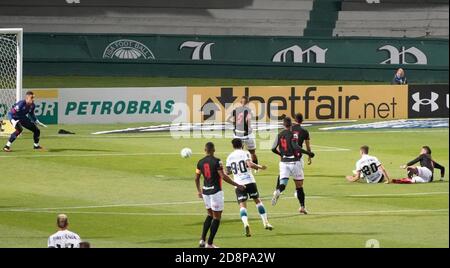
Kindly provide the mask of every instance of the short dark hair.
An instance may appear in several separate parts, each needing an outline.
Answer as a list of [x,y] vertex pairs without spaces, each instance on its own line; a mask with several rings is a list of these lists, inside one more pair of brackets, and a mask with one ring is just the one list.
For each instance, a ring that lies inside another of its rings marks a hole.
[[68,217],[64,214],[59,214],[57,217],[57,226],[62,229],[68,228],[67,227],[69,223],[68,220]]
[[214,143],[210,142],[207,142],[205,146],[205,148],[207,152],[211,152],[215,150],[215,146]]
[[364,154],[368,154],[369,152],[369,146],[365,145],[363,146],[361,146],[360,149]]
[[295,116],[295,119],[297,123],[302,123],[303,121],[303,114],[299,113],[298,112]]
[[249,100],[248,96],[243,96],[242,95],[241,100],[244,99],[246,104],[250,101]]
[[236,138],[232,140],[232,144],[234,149],[241,149],[243,148],[243,144],[241,139],[237,138]]
[[27,91],[26,94],[28,97],[30,95],[34,95],[34,92],[32,91]]
[[431,156],[432,152],[432,151],[430,147],[428,146],[423,146],[422,148],[426,150],[428,155],[429,153]]
[[292,119],[289,117],[285,117],[283,120],[283,126],[287,128],[290,128],[292,125]]

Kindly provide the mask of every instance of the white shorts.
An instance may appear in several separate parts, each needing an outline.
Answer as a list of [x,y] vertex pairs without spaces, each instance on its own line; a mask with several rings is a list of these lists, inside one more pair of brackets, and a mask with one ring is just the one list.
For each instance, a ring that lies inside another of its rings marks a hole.
[[243,144],[246,148],[248,150],[256,150],[256,141],[253,135],[245,136],[239,136],[235,135],[234,138],[236,138],[241,139]]
[[211,195],[203,195],[203,199],[205,204],[206,209],[210,209],[214,211],[223,211],[224,207],[224,192],[222,191],[220,191],[216,193]]
[[304,163],[302,159],[301,161],[289,162],[280,162],[279,166],[280,170],[280,179],[288,178],[292,176],[295,180],[304,180],[304,173],[303,168],[304,170]]
[[433,174],[432,173],[428,168],[424,167],[417,167],[418,173],[418,175],[413,176],[412,179],[414,183],[426,183],[430,182]]

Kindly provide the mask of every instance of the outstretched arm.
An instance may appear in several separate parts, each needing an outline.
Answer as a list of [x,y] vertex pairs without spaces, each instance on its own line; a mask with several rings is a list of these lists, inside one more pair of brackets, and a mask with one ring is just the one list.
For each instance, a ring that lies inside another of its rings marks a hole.
[[307,155],[312,158],[314,158],[315,154],[313,152],[305,150],[300,147],[296,141],[292,140],[292,143],[291,143],[295,151],[300,152],[303,154]]
[[258,170],[266,170],[267,168],[267,166],[263,165],[256,164],[254,163],[249,159],[248,161],[247,159],[247,166],[253,169]]
[[391,181],[389,176],[386,170],[383,165],[380,165],[379,168],[387,181],[388,184],[390,181]]
[[405,165],[402,165],[401,168],[405,169],[416,164],[416,163],[420,162],[421,158],[422,160],[423,155],[421,155],[416,158],[410,161]]
[[359,180],[360,179],[361,171],[359,170],[352,176],[347,176],[346,179],[351,182],[355,182]]
[[228,175],[223,172],[223,170],[218,170],[218,172],[220,176],[223,180],[231,185],[235,186],[236,187],[240,190],[245,190],[245,186],[241,185],[238,184],[231,179]]
[[441,174],[441,178],[442,180],[445,176],[445,167],[434,161],[433,160],[434,167],[440,170]]

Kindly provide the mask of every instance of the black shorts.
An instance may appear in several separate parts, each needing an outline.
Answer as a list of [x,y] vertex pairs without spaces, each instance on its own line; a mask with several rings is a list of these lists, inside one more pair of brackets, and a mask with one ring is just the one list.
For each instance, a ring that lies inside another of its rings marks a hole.
[[251,184],[246,184],[246,189],[243,191],[241,191],[237,189],[235,190],[238,203],[241,203],[247,201],[250,197],[251,199],[255,199],[259,198],[259,194],[256,183],[249,183]]

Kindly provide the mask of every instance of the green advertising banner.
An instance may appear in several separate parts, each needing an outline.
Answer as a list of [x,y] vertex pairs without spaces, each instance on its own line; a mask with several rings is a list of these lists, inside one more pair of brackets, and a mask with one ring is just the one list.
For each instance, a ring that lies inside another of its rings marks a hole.
[[245,77],[319,79],[389,81],[395,68],[402,67],[411,71],[410,81],[425,82],[448,81],[448,40],[434,39],[352,38],[319,38],[265,37],[145,35],[105,35],[93,34],[89,35],[65,34],[25,34],[25,72],[31,74],[47,73],[58,74],[66,72],[71,74],[114,75],[154,75],[210,77],[215,76]]

